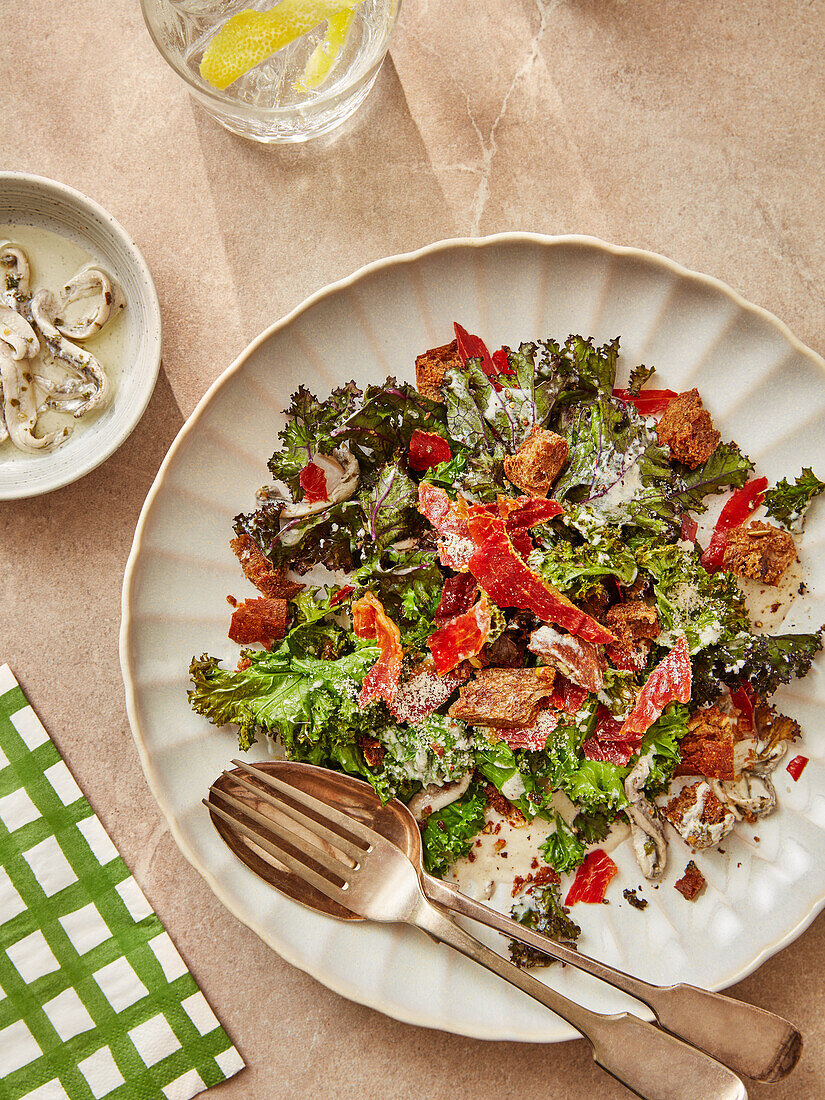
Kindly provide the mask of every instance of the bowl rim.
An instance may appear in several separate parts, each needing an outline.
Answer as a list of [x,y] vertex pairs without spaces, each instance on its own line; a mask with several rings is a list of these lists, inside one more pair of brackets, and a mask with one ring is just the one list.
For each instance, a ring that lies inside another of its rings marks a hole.
[[[825,376],[825,358],[803,343],[774,313],[746,299],[726,282],[689,268],[657,252],[626,245],[616,245],[587,234],[551,235],[527,231],[506,231],[485,236],[449,238],[427,244],[415,250],[371,261],[350,274],[315,291],[281,318],[264,328],[210,385],[177,434],[161,464],[141,510],[125,570],[122,591],[119,645],[127,715],[148,785],[167,821],[174,840],[187,861],[196,869],[225,908],[287,962],[310,975],[337,994],[406,1023],[433,1029],[444,1029],[444,1024],[414,1010],[389,1008],[381,1000],[339,977],[332,978],[320,967],[301,957],[287,944],[273,945],[271,932],[251,914],[241,911],[226,895],[216,877],[189,846],[174,810],[167,804],[141,729],[136,683],[131,674],[132,644],[131,596],[149,518],[169,468],[206,411],[214,397],[273,334],[284,329],[315,304],[355,284],[375,272],[415,262],[427,256],[453,250],[486,248],[502,244],[530,244],[548,247],[581,246],[612,256],[634,258],[655,264],[674,275],[720,292],[738,307],[770,324],[798,353],[812,361]],[[795,926],[759,951],[749,963],[710,986],[713,991],[725,989],[748,977],[772,956],[798,938],[825,907],[825,881],[819,898]],[[503,1036],[478,1026],[446,1029],[466,1037],[490,1041],[559,1042],[581,1037],[568,1025],[566,1035],[544,1040],[515,1035]],[[655,1018],[645,1005],[637,1005],[636,1015],[651,1022]]]
[[[327,104],[351,91],[352,84],[343,89],[328,89],[315,96],[304,105],[293,105],[277,107],[263,107],[242,101],[220,89],[196,82],[186,70],[173,62],[160,42],[147,13],[148,6],[154,0],[140,0],[141,11],[147,31],[158,53],[167,65],[187,86],[191,94],[213,103],[217,108],[242,110],[244,114],[255,118],[271,120],[287,116],[310,105],[314,107]],[[395,0],[395,9],[383,49],[379,57],[359,76],[358,80],[371,79],[382,66],[388,52],[391,39],[398,22],[403,0]]]
[[141,419],[154,392],[160,369],[162,353],[162,322],[159,296],[149,267],[135,242],[118,220],[97,202],[71,186],[51,178],[20,171],[0,171],[0,194],[8,183],[24,184],[34,191],[48,194],[79,211],[91,220],[97,220],[119,241],[136,272],[141,289],[141,296],[146,307],[150,322],[147,331],[147,353],[145,369],[141,373],[145,380],[136,393],[137,399],[130,407],[131,411],[120,431],[99,451],[95,451],[83,462],[37,487],[34,491],[24,485],[17,488],[0,488],[0,501],[28,499],[47,494],[73,483],[94,470],[109,458],[131,434]]

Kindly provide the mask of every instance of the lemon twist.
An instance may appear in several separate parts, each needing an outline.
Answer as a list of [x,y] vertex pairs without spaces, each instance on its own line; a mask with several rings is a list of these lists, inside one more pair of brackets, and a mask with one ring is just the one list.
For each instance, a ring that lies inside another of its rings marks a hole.
[[[245,10],[231,17],[212,39],[203,56],[200,66],[201,77],[220,90],[224,90],[237,79],[276,52],[324,22],[350,12],[364,0],[282,0],[275,8],[263,13],[251,10]],[[327,72],[336,58],[331,57],[328,63]],[[320,70],[325,58],[316,63]]]
[[347,9],[329,18],[326,34],[322,42],[318,44],[308,60],[302,75],[293,85],[295,90],[306,92],[316,89],[326,80],[346,43],[355,14],[353,10]]

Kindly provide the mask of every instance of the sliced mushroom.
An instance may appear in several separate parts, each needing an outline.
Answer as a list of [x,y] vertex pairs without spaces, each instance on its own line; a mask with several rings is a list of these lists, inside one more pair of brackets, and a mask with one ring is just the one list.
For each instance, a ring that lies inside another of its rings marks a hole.
[[21,247],[9,241],[1,241],[0,246],[0,296],[22,313],[21,305],[29,295],[30,283],[30,269],[27,255]]
[[419,823],[423,823],[430,814],[444,808],[461,798],[469,788],[471,780],[471,773],[469,772],[460,780],[440,786],[433,784],[428,786],[413,796],[408,805],[410,811]]
[[0,339],[12,349],[12,355],[15,360],[31,359],[40,351],[40,344],[36,334],[30,323],[13,308],[8,305],[0,304]]
[[360,468],[357,460],[346,447],[335,448],[332,456],[316,453],[311,460],[323,470],[327,481],[327,500],[309,504],[305,502],[287,503],[281,514],[282,523],[302,519],[322,512],[329,508],[331,504],[339,503],[351,498],[357,489],[360,475]]
[[735,780],[720,781],[711,779],[707,781],[716,797],[731,810],[737,820],[744,818],[751,819],[767,816],[775,809],[777,802],[776,791],[770,778],[766,775],[760,775],[749,772],[744,772]]
[[665,831],[656,808],[645,796],[642,789],[650,773],[653,755],[652,750],[640,759],[625,779],[625,791],[629,804],[625,809],[631,831],[631,837],[637,861],[645,878],[655,881],[661,878],[667,863],[667,841]]
[[[89,264],[79,270],[63,287],[58,306],[59,316],[54,319],[55,326],[62,335],[73,340],[84,340],[100,332],[110,319],[123,309],[125,300],[117,284],[113,282],[107,274],[95,265]],[[87,298],[94,298],[94,307],[89,315],[81,319],[70,323],[65,318],[66,307],[72,303]]]
[[33,376],[25,367],[25,363],[14,360],[5,345],[0,342],[0,379],[2,383],[3,409],[6,428],[13,444],[21,450],[30,454],[50,450],[64,441],[70,433],[71,428],[64,428],[39,437],[34,435],[37,418],[37,409]]
[[92,410],[104,407],[111,395],[111,383],[98,360],[88,351],[77,346],[70,341],[56,328],[53,320],[56,310],[56,304],[53,296],[48,290],[40,290],[31,298],[30,314],[53,357],[61,361],[81,380],[91,385],[93,391],[72,414],[77,418]]

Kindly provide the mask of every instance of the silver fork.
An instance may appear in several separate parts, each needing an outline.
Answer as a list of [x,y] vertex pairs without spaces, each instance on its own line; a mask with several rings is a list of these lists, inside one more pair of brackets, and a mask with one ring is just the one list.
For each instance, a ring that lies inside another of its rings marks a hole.
[[[743,1082],[727,1068],[692,1046],[628,1013],[608,1015],[586,1009],[514,966],[459,927],[425,897],[415,867],[403,852],[383,836],[347,815],[273,775],[260,772],[255,776],[270,790],[264,791],[255,784],[255,794],[282,815],[277,819],[259,811],[217,787],[211,787],[207,808],[248,840],[326,896],[359,915],[374,921],[412,924],[495,973],[565,1019],[591,1043],[594,1061],[643,1100],[748,1100]],[[236,783],[239,777],[225,772]]]

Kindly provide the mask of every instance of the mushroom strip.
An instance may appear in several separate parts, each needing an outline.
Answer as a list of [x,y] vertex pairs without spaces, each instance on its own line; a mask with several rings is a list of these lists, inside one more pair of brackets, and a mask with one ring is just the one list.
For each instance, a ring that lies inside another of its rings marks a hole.
[[423,823],[430,814],[442,809],[456,801],[464,795],[469,788],[471,780],[471,771],[460,780],[440,786],[436,784],[430,784],[413,796],[408,805],[410,811],[419,823]]
[[663,825],[659,819],[656,809],[645,796],[642,789],[649,775],[653,756],[652,750],[639,760],[625,780],[625,791],[629,804],[624,810],[630,825],[634,851],[641,870],[646,878],[653,881],[660,879],[665,869],[667,861],[667,842]]
[[[84,340],[98,333],[114,315],[124,307],[124,300],[119,289],[100,268],[90,264],[78,271],[65,285],[61,294],[58,309],[61,316],[57,316],[54,321],[55,328],[65,337],[75,340]],[[97,298],[95,307],[89,316],[69,324],[63,315],[68,304],[86,298]]]
[[13,358],[17,360],[30,359],[37,355],[40,349],[40,344],[34,330],[27,320],[12,307],[4,304],[0,304],[0,338],[12,348]]
[[24,310],[25,301],[28,297],[30,286],[30,269],[26,253],[19,247],[8,241],[0,242],[0,274],[3,284],[0,288],[0,297],[8,304],[15,308],[22,314]]
[[360,468],[357,460],[346,447],[340,447],[335,450],[333,456],[316,453],[311,460],[323,470],[327,478],[327,499],[309,504],[303,501],[287,503],[280,513],[281,531],[281,540],[284,545],[291,545],[301,539],[301,530],[294,531],[290,529],[299,521],[327,510],[334,504],[349,500],[356,491],[360,476]]
[[[94,391],[87,397],[83,394],[83,401],[72,413],[78,418],[93,409],[102,407],[108,402],[111,392],[111,384],[100,363],[91,353],[74,345],[54,326],[55,303],[50,291],[42,290],[33,295],[30,305],[31,315],[51,353],[77,375],[79,379],[92,385]],[[69,380],[68,386],[60,385],[52,396],[57,394],[75,397],[81,396],[73,384],[75,380]]]
[[16,447],[29,453],[49,450],[63,441],[70,433],[71,429],[65,428],[37,437],[33,434],[37,417],[34,381],[33,377],[25,365],[13,359],[6,344],[0,341],[0,379],[2,383],[4,419],[9,436]]

